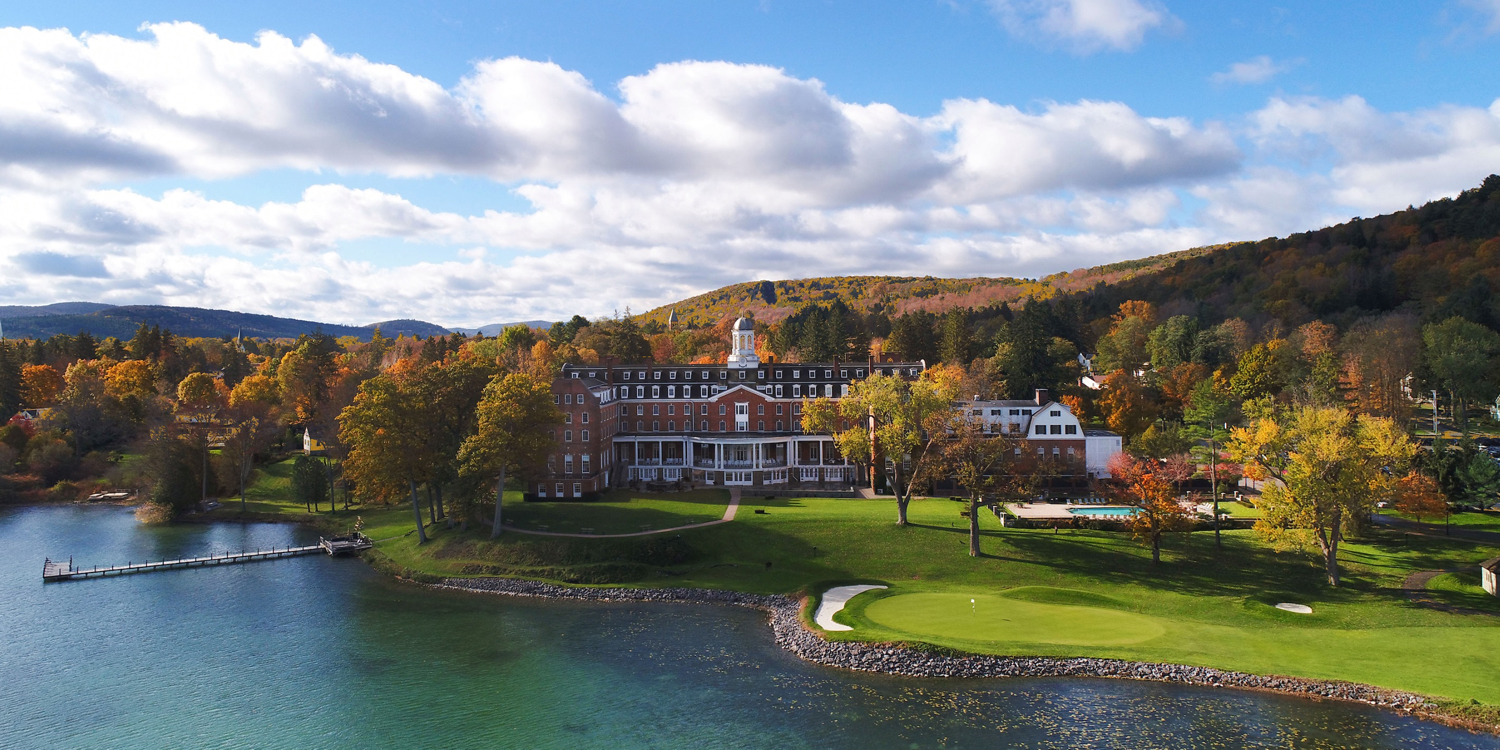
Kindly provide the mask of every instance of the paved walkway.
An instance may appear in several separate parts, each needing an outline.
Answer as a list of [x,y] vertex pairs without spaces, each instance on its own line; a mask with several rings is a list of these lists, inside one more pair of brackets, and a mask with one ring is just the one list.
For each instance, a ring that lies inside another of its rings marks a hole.
[[533,535],[556,537],[585,538],[617,538],[638,537],[713,526],[734,520],[741,498],[741,490],[731,489],[729,502],[722,519],[674,527],[619,534],[592,534],[551,532],[520,528],[502,523],[503,530]]

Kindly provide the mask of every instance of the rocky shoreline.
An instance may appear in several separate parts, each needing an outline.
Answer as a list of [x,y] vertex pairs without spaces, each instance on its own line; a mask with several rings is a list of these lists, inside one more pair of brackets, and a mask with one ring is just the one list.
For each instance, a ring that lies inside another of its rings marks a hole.
[[800,616],[802,602],[792,597],[700,589],[577,588],[526,580],[493,578],[448,578],[433,586],[447,589],[508,595],[607,602],[676,602],[749,607],[767,611],[777,644],[807,661],[836,668],[917,677],[993,678],[998,677],[1090,677],[1157,681],[1207,687],[1224,687],[1265,691],[1295,696],[1357,702],[1408,712],[1441,721],[1446,717],[1432,712],[1437,706],[1421,695],[1350,682],[1259,675],[1201,667],[1095,658],[1021,657],[978,655],[960,656],[932,653],[901,645],[828,640],[803,625]]

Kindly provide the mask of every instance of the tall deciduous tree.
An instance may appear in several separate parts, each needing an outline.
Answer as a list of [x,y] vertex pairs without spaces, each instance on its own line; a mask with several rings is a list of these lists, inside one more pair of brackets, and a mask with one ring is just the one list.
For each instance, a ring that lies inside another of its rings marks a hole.
[[867,463],[876,471],[884,470],[883,461],[888,459],[892,463],[893,494],[897,497],[898,525],[907,524],[907,510],[915,489],[931,479],[941,460],[937,444],[946,438],[948,428],[955,416],[954,394],[932,379],[924,378],[914,381],[878,373],[851,386],[849,395],[838,400],[819,398],[804,402],[802,428],[805,433],[831,433],[841,454]]
[[1424,516],[1446,515],[1448,509],[1447,500],[1440,487],[1435,480],[1417,471],[1410,471],[1400,479],[1394,508],[1404,513],[1415,516],[1419,524]]
[[404,485],[409,491],[420,543],[427,542],[416,485],[428,480],[434,460],[432,445],[425,437],[423,427],[424,407],[414,389],[402,387],[396,378],[381,374],[364,382],[351,405],[339,415],[340,439],[349,448],[344,463],[344,474],[354,480],[363,491],[388,499],[398,497]]
[[[501,534],[504,484],[508,473],[517,470],[531,470],[543,464],[548,453],[556,447],[555,428],[562,423],[563,416],[553,401],[550,384],[525,373],[513,373],[494,378],[485,387],[477,408],[477,425],[472,435],[465,439],[458,453],[460,473],[472,487],[489,478],[495,481],[495,505],[491,539]],[[466,524],[469,512],[463,517]]]
[[951,432],[947,441],[942,444],[942,470],[969,493],[969,551],[971,556],[978,557],[981,553],[978,515],[983,496],[989,494],[1015,496],[1034,486],[1033,473],[1022,471],[1015,461],[1018,441],[1003,435],[985,435],[982,420],[958,415],[950,424]]
[[1246,428],[1234,428],[1229,444],[1230,454],[1244,463],[1249,474],[1270,480],[1260,503],[1264,513],[1255,528],[1278,545],[1315,545],[1323,555],[1329,584],[1337,587],[1341,576],[1337,556],[1340,543],[1366,518],[1377,501],[1394,497],[1400,470],[1415,457],[1415,445],[1392,420],[1361,415],[1355,416],[1340,408],[1301,407],[1258,419]]
[[309,511],[315,511],[321,502],[328,497],[330,488],[325,471],[316,459],[306,455],[299,455],[293,465],[291,481],[294,496],[302,500]]
[[1500,353],[1500,334],[1484,326],[1459,317],[1452,317],[1442,322],[1424,327],[1422,334],[1427,354],[1427,366],[1440,388],[1447,390],[1452,399],[1456,418],[1464,435],[1468,434],[1467,409],[1472,402],[1487,400],[1493,396],[1496,382],[1494,368],[1496,355]]

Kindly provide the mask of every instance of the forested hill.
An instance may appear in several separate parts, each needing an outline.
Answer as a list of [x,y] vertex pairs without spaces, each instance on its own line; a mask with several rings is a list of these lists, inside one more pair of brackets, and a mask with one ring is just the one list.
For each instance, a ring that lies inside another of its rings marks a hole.
[[348,326],[222,310],[164,306],[115,306],[84,313],[60,313],[42,308],[13,308],[10,315],[2,316],[6,338],[48,338],[57,334],[75,335],[86,331],[98,339],[112,336],[122,340],[129,339],[141,324],[155,325],[181,336],[217,338],[240,335],[261,339],[292,338],[319,331],[336,336],[351,336],[368,341],[377,325],[383,334],[393,338],[400,334],[411,336],[447,335],[448,331],[440,326],[416,320],[398,320],[363,326]]
[[1182,259],[1157,271],[1095,289],[1095,308],[1112,309],[1128,299],[1152,302],[1166,315],[1185,313],[1211,320],[1237,317],[1252,321],[1276,320],[1290,328],[1317,318],[1343,326],[1362,316],[1399,309],[1435,319],[1458,315],[1500,329],[1492,292],[1500,277],[1500,176],[1492,175],[1478,188],[1416,208],[1280,238],[1234,244]]
[[686,327],[699,327],[748,311],[765,324],[780,322],[806,303],[844,302],[851,310],[894,317],[911,311],[941,312],[954,308],[981,308],[1005,302],[1075,293],[1089,310],[1110,312],[1127,300],[1149,300],[1165,315],[1188,314],[1210,321],[1237,317],[1262,324],[1274,319],[1291,328],[1316,318],[1342,325],[1362,315],[1400,309],[1424,315],[1455,311],[1500,329],[1500,312],[1493,304],[1491,290],[1500,280],[1500,176],[1491,176],[1478,188],[1416,208],[1285,237],[1204,247],[1049,276],[1038,280],[1003,278],[957,279],[861,276],[739,283],[649,311],[642,316],[646,322],[664,322],[672,310]]
[[940,312],[955,307],[982,307],[1034,297],[1047,298],[1060,291],[1067,292],[1139,277],[1190,257],[1212,252],[1217,248],[1205,247],[1052,275],[1039,280],[1002,277],[983,277],[959,279],[928,277],[871,276],[824,277],[779,281],[758,281],[735,284],[648,311],[641,316],[643,322],[664,323],[673,310],[681,324],[690,327],[711,326],[725,317],[750,312],[760,322],[775,323],[789,316],[804,304],[841,300],[853,310],[892,317],[914,311]]

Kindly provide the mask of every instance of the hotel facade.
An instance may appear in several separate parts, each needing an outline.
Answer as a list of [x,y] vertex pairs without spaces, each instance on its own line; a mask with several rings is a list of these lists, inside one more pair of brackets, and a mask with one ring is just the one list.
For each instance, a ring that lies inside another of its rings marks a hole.
[[[724,365],[565,365],[553,385],[554,398],[564,415],[556,451],[548,458],[546,475],[530,482],[529,492],[538,498],[576,498],[630,482],[681,482],[695,485],[848,492],[865,483],[855,463],[839,453],[830,434],[804,434],[800,426],[803,399],[846,397],[850,385],[876,373],[915,380],[927,369],[924,362],[763,363],[756,354],[753,321],[740,317],[731,330],[731,351]],[[1076,456],[1079,470],[1096,471],[1096,461],[1087,460],[1091,438],[1064,405],[1050,401],[1042,390],[1035,401],[970,402],[963,405],[995,430],[1026,436],[1028,448],[1043,451],[1042,456]],[[1098,468],[1107,465],[1107,455],[1097,461]]]

